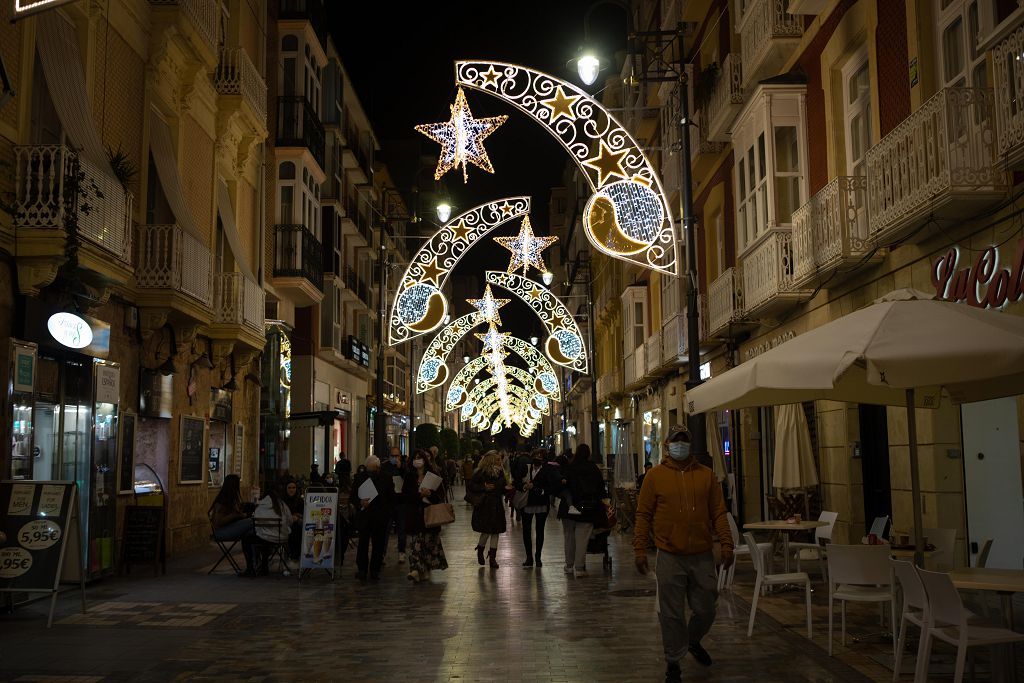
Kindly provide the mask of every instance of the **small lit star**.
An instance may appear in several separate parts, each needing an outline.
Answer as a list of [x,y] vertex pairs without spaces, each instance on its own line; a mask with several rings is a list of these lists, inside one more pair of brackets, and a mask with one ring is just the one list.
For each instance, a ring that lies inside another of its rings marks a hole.
[[567,96],[562,86],[558,86],[555,97],[549,99],[541,100],[540,103],[551,110],[550,123],[555,123],[560,117],[564,117],[570,120],[575,120],[575,116],[572,111],[572,107],[581,96],[577,95]]
[[497,80],[500,74],[495,70],[492,64],[487,71],[481,74],[482,80],[482,85],[485,86],[489,84],[497,87]]
[[523,221],[519,234],[514,237],[494,237],[495,241],[504,247],[510,250],[512,254],[507,272],[512,273],[522,267],[524,277],[530,266],[534,267],[543,273],[547,270],[540,253],[552,244],[557,241],[558,237],[535,237],[528,216]]
[[506,200],[499,208],[502,214],[502,218],[508,218],[513,215],[514,209]]
[[430,281],[439,287],[440,283],[440,277],[445,274],[446,271],[438,265],[436,256],[428,263],[420,264],[423,271],[422,280],[425,281]]
[[597,186],[600,187],[606,184],[607,179],[611,176],[627,177],[622,167],[622,160],[627,155],[629,150],[623,150],[619,152],[613,152],[602,139],[600,142],[600,151],[598,156],[583,161],[583,165],[593,168],[598,172],[598,179]]
[[475,307],[483,316],[484,320],[489,323],[500,325],[501,323],[499,309],[509,302],[509,299],[495,299],[492,294],[491,285],[487,283],[484,294],[482,299],[467,299],[468,303]]
[[464,182],[468,181],[468,164],[471,163],[490,173],[495,172],[483,145],[483,140],[509,118],[505,115],[474,120],[463,91],[460,86],[454,104],[450,106],[451,118],[446,122],[419,125],[414,128],[441,145],[441,151],[435,173],[435,179],[439,179],[452,168],[461,166],[464,174]]
[[532,300],[539,301],[543,293],[535,286],[528,292],[528,295]]
[[508,333],[500,333],[492,322],[486,333],[475,333],[475,336],[484,343],[484,352],[489,351],[500,350],[504,343],[504,339],[508,337]]
[[469,235],[473,232],[473,227],[466,225],[465,220],[460,220],[458,224],[449,226],[452,232],[454,240],[458,240],[469,241]]

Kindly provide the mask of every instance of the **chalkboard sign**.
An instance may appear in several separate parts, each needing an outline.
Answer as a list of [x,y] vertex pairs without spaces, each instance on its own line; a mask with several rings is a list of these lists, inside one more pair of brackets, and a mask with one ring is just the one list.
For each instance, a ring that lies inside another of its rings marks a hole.
[[119,493],[134,493],[134,456],[135,436],[136,416],[131,413],[124,413],[121,417],[121,456],[119,466]]
[[122,566],[130,573],[131,563],[153,563],[155,573],[159,572],[158,566],[164,559],[164,508],[160,506],[143,506],[125,506],[124,514],[123,537],[121,543],[121,551]]
[[204,445],[205,423],[204,418],[182,416],[181,420],[180,467],[180,483],[199,483],[203,482],[204,462]]
[[0,544],[0,592],[48,592],[54,595],[50,610],[51,622],[56,592],[61,581],[74,581],[82,583],[84,609],[84,574],[81,561],[81,533],[79,522],[77,500],[77,485],[71,481],[41,481],[18,480],[0,482],[0,530],[3,534]]

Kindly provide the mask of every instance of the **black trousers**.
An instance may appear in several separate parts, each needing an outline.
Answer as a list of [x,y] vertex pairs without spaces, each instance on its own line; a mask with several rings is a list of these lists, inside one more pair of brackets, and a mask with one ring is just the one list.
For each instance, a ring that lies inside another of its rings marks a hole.
[[[366,574],[368,569],[371,575],[379,575],[387,545],[388,529],[388,521],[383,523],[368,524],[361,530],[357,550],[357,569],[360,574]],[[372,552],[369,548],[372,542]]]
[[536,558],[541,557],[544,540],[544,533],[546,521],[548,514],[546,511],[542,513],[529,513],[521,511],[522,523],[523,539],[527,557],[529,558],[534,556],[531,523],[536,518]]

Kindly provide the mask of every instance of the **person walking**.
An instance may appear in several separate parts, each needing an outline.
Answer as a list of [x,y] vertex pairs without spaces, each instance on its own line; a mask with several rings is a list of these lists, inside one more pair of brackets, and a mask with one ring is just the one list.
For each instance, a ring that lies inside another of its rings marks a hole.
[[485,454],[467,486],[473,508],[472,519],[472,530],[481,534],[476,548],[478,564],[485,565],[484,554],[486,549],[491,569],[499,568],[496,558],[499,536],[507,530],[503,502],[506,480],[498,451],[492,450]]
[[[393,446],[390,450],[389,460],[381,464],[381,471],[393,481],[394,490],[399,494],[392,499],[390,508],[391,522],[388,526],[389,534],[391,529],[391,523],[394,523],[394,530],[397,540],[398,565],[405,564],[407,559],[406,554],[407,545],[406,512],[407,498],[401,494],[403,482],[408,470],[405,460],[399,447]],[[387,551],[385,551],[385,566],[387,566]]]
[[562,478],[561,483],[565,494],[559,506],[558,516],[563,522],[565,565],[564,572],[578,578],[583,578],[589,576],[585,566],[587,545],[596,520],[604,514],[602,499],[605,495],[605,486],[599,467],[590,461],[591,450],[587,444],[580,444],[572,454],[569,463],[562,468]]
[[[676,426],[669,430],[664,446],[666,457],[646,474],[638,500],[633,541],[636,568],[643,575],[649,571],[647,552],[650,530],[654,528],[654,540],[658,551],[655,572],[658,588],[658,610],[666,662],[666,682],[682,681],[680,663],[687,651],[703,666],[711,666],[712,659],[700,642],[714,622],[717,591],[712,530],[721,542],[721,559],[723,570],[732,565],[734,549],[722,490],[711,469],[701,464],[690,453],[690,435],[686,427]],[[692,613],[688,624],[685,618],[686,600]]]
[[[549,508],[550,498],[549,491],[557,490],[560,482],[560,476],[554,463],[545,463],[546,449],[534,449],[528,458],[517,461],[515,472],[515,485],[518,499],[524,503],[521,508],[523,540],[527,558],[523,563],[522,567],[542,566],[542,554],[545,526]],[[532,528],[534,522],[536,527],[536,552],[534,555]]]
[[408,557],[410,571],[406,577],[414,583],[428,580],[432,570],[445,570],[448,566],[441,541],[441,527],[429,528],[425,525],[424,512],[429,505],[443,503],[447,498],[447,485],[442,482],[435,490],[428,490],[422,486],[427,472],[442,476],[441,468],[432,452],[420,449],[416,453],[412,461],[412,468],[406,472],[402,493],[407,497],[406,510],[406,529],[411,541],[410,551]]
[[[366,470],[357,474],[353,484],[354,495],[359,498],[359,509],[356,519],[356,526],[359,532],[359,542],[357,548],[357,579],[364,582],[368,576],[371,581],[378,581],[387,543],[387,530],[391,519],[392,501],[394,497],[394,481],[382,472],[379,458],[371,456],[366,459]],[[360,488],[368,480],[373,482],[377,495],[371,498],[364,498]],[[372,555],[369,554],[372,543]]]

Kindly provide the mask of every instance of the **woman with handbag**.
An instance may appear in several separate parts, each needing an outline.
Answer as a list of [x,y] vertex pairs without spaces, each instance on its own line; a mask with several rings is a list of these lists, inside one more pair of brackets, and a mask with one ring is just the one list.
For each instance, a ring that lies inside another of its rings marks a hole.
[[503,470],[500,456],[497,451],[491,450],[485,454],[467,486],[467,500],[473,504],[472,529],[481,534],[476,548],[478,562],[482,567],[485,563],[483,551],[487,550],[490,567],[494,569],[499,568],[496,557],[499,534],[506,532],[506,524],[503,500],[507,480]]
[[[414,583],[428,580],[432,570],[444,570],[448,567],[440,536],[441,526],[427,526],[434,521],[429,519],[428,509],[433,506],[444,505],[447,501],[447,488],[444,484],[440,469],[430,451],[418,449],[412,459],[412,469],[405,474],[402,491],[403,497],[406,501],[406,530],[411,540],[408,560],[410,569],[407,578]],[[433,491],[424,487],[424,480],[428,472],[441,477],[442,481]]]
[[[558,489],[559,477],[556,464],[544,462],[548,452],[544,449],[535,449],[526,460],[517,463],[515,475],[515,493],[514,506],[521,513],[524,548],[526,552],[526,560],[522,563],[522,567],[543,567],[541,559],[546,521],[550,502],[549,491]],[[536,555],[533,551],[532,524],[536,519]]]
[[605,484],[599,468],[590,461],[590,447],[585,444],[579,444],[571,460],[562,470],[561,484],[568,495],[563,498],[559,506],[558,517],[563,520],[563,528],[565,548],[565,573],[580,578],[588,576],[585,565],[587,544],[596,520],[601,516],[606,516],[602,500],[605,496]]

